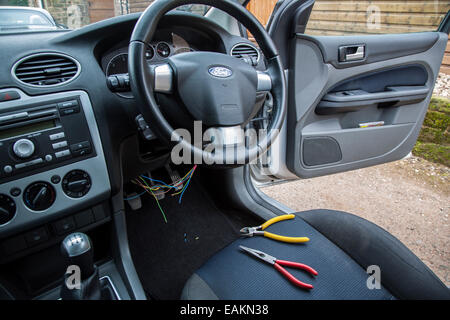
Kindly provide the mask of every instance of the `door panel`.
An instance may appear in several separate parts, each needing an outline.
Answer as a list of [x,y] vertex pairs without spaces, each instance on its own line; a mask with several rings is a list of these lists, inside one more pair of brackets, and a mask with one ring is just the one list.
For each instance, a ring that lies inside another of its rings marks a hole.
[[[407,155],[414,146],[426,112],[447,43],[447,34],[435,32],[386,35],[337,36],[310,36],[298,34],[292,39],[288,77],[289,99],[287,125],[286,158],[287,168],[298,177],[306,178],[355,169],[400,159]],[[357,60],[345,61],[345,55],[353,57]],[[354,55],[358,50],[364,54]]]

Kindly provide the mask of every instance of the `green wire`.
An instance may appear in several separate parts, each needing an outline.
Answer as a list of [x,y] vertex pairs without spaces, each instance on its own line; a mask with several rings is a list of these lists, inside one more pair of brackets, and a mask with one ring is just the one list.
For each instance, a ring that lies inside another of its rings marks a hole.
[[[182,189],[178,192],[172,194],[172,196],[174,196],[184,192],[187,187],[189,183],[189,181],[192,177],[196,166],[193,167],[185,176],[180,182],[184,182],[184,185]],[[167,219],[165,214],[157,198],[153,192],[152,187],[151,187],[147,184],[146,180],[142,178],[142,176],[138,177],[140,178],[149,189],[149,190],[155,199],[158,206],[163,216],[165,223],[167,223]],[[165,187],[166,186],[161,185],[161,187]],[[187,183],[186,181],[187,179]]]
[[145,180],[141,178],[141,179],[147,186],[148,188],[149,186],[149,190],[155,199],[158,206],[163,216],[165,223],[167,223],[167,219],[163,210],[157,198],[151,189],[151,187],[147,184]]
[[163,216],[165,223],[167,223],[167,219],[163,210],[160,205],[160,204],[158,200],[154,194],[152,190],[150,190],[150,191],[154,197],[159,208]]

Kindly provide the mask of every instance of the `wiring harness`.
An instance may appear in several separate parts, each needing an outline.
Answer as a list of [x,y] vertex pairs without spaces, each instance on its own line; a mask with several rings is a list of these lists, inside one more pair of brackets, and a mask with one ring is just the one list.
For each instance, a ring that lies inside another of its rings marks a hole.
[[[188,187],[192,177],[198,165],[194,165],[192,169],[188,171],[184,177],[170,184],[168,184],[160,180],[150,178],[144,175],[141,175],[137,178],[130,181],[135,184],[144,189],[144,191],[138,194],[124,199],[125,200],[131,200],[139,197],[146,193],[152,195],[156,202],[163,216],[165,223],[167,223],[167,219],[163,209],[162,208],[157,197],[162,194],[165,194],[171,192],[171,196],[179,196],[178,202],[181,204],[183,195]],[[149,185],[148,181],[156,184],[153,185]],[[180,189],[180,186],[184,186]]]

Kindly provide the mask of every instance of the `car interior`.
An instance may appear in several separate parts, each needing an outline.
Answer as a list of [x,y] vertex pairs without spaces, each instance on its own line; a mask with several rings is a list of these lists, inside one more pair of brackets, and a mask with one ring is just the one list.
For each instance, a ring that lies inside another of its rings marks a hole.
[[[281,300],[450,299],[450,289],[400,241],[380,227],[353,214],[324,208],[297,213],[261,192],[257,185],[316,177],[371,166],[404,158],[410,153],[418,137],[447,44],[449,28],[448,15],[435,32],[399,34],[328,36],[305,35],[304,31],[314,4],[314,0],[280,0],[265,28],[245,7],[245,2],[232,0],[156,0],[143,12],[114,17],[76,29],[0,32],[0,300]],[[298,288],[270,267],[283,260],[298,261],[315,269],[317,275],[289,270],[302,282],[310,284],[312,288]],[[210,142],[216,146],[241,145],[243,152],[212,152],[194,137],[212,129],[217,133]],[[246,140],[244,129],[264,130],[267,134],[255,144],[239,143]],[[368,267],[376,265],[382,271],[378,288],[368,286]],[[209,6],[205,16],[174,9],[190,3]],[[277,257],[264,264],[244,250],[249,247]],[[81,270],[79,287],[70,288],[72,266]],[[175,161],[176,146],[183,148],[183,157],[193,161]],[[194,135],[192,141],[182,136],[187,132]],[[277,223],[263,224],[274,217]]]

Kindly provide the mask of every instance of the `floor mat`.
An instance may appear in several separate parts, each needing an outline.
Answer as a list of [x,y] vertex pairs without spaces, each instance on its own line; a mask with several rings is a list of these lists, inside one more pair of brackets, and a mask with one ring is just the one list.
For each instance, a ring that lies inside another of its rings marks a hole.
[[144,289],[151,298],[164,300],[169,299],[179,299],[183,287],[187,279],[212,255],[239,237],[239,229],[244,226],[258,224],[257,220],[251,216],[239,214],[235,212],[221,212],[214,204],[202,188],[195,181],[191,181],[189,187],[184,194],[182,204],[178,204],[178,197],[167,196],[160,203],[167,217],[166,223],[153,198],[147,195],[143,197],[143,207],[136,211],[127,210],[128,237],[133,260]]

